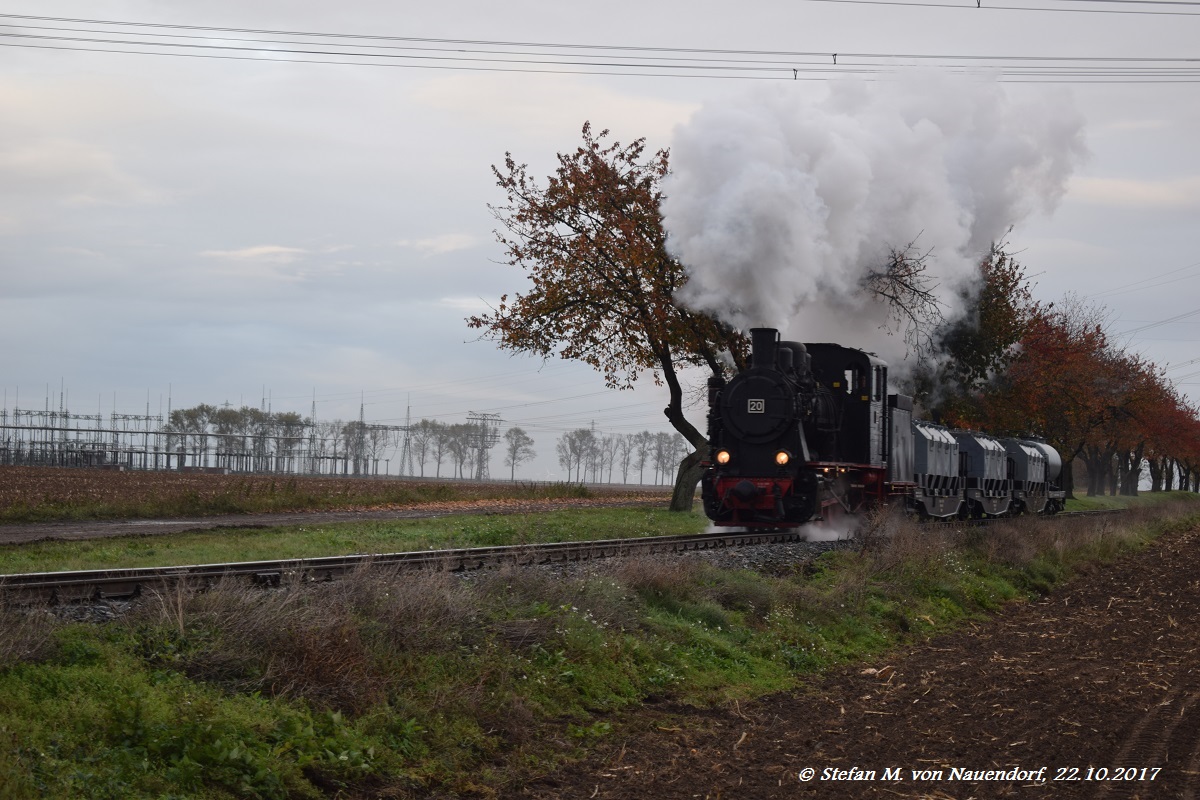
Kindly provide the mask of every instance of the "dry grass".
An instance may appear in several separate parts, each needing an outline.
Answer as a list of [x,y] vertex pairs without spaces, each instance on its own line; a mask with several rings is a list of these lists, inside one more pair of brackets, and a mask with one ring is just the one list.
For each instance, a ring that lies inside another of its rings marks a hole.
[[57,619],[49,612],[39,609],[0,609],[0,669],[24,662],[35,662],[46,658],[54,649],[53,633],[58,624]]
[[640,594],[670,596],[685,598],[691,594],[695,586],[699,565],[693,560],[677,558],[650,557],[622,559],[614,564],[609,572],[617,582]]
[[155,595],[126,618],[125,623],[148,635],[166,629],[176,632],[179,641],[161,653],[194,678],[213,682],[240,691],[259,691],[276,696],[304,698],[318,707],[358,713],[387,701],[393,660],[403,654],[443,650],[454,645],[470,618],[470,606],[453,576],[442,572],[400,574],[393,570],[366,566],[343,580],[318,586],[290,585],[269,591],[237,581],[227,581],[203,593],[179,589]]

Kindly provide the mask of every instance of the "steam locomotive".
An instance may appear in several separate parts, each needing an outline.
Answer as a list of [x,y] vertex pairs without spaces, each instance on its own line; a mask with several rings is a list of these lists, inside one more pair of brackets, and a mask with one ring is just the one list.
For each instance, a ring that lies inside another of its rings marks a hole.
[[751,329],[751,366],[728,381],[713,377],[708,384],[709,457],[701,483],[705,511],[716,525],[785,528],[885,504],[896,504],[917,515],[939,519],[1056,513],[1063,508],[1065,493],[1056,484],[1063,468],[1059,452],[1043,442],[990,436],[913,419],[913,398],[888,392],[888,365],[873,354],[835,344],[782,341],[776,328]]

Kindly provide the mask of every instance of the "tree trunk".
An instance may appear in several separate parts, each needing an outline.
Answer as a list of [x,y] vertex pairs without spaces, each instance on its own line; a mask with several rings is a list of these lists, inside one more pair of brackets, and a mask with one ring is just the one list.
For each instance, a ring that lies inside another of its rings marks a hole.
[[663,368],[663,378],[669,389],[669,402],[664,412],[670,423],[696,450],[684,457],[679,468],[670,506],[670,511],[690,511],[693,505],[696,486],[703,474],[700,464],[708,454],[708,438],[692,425],[683,414],[682,405],[682,389],[668,351],[658,354],[660,363]]
[[1082,455],[1087,469],[1087,496],[1092,497],[1104,494],[1104,477],[1105,471],[1099,450],[1093,446],[1088,446]]
[[1104,473],[1107,492],[1110,496],[1116,496],[1119,490],[1118,473],[1118,463],[1116,449],[1110,446],[1106,451],[1104,457]]
[[704,470],[702,463],[707,453],[707,445],[690,453],[680,463],[670,505],[670,511],[692,511],[697,484],[703,475]]
[[1065,459],[1060,477],[1061,488],[1065,491],[1065,499],[1075,499],[1074,491],[1074,458],[1070,459]]
[[1161,492],[1163,485],[1163,472],[1162,463],[1159,458],[1155,457],[1147,461],[1151,479],[1151,486],[1150,490],[1152,493]]
[[1130,463],[1130,471],[1128,477],[1128,485],[1126,493],[1129,496],[1138,496],[1140,481],[1142,472],[1143,458],[1146,442],[1142,440],[1131,454]]

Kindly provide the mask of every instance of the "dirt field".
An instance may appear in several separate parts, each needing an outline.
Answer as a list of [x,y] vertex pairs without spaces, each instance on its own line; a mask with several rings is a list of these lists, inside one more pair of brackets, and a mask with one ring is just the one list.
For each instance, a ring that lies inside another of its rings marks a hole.
[[[439,479],[309,476],[264,474],[214,474],[0,466],[0,542],[16,543],[43,538],[79,538],[78,531],[86,529],[88,536],[140,534],[246,524],[259,525],[397,518],[471,512],[542,510],[566,505],[664,503],[669,501],[671,486],[589,485],[585,499],[577,487],[557,484]],[[105,521],[112,524],[92,526],[89,521]]]
[[[861,667],[829,676],[810,691],[704,713],[669,705],[650,706],[591,760],[510,793],[513,797],[622,799],[669,798],[995,798],[1195,798],[1200,796],[1200,531],[1167,536],[1147,550],[1075,580],[1039,603],[1014,606],[995,618],[894,655],[865,675]],[[955,779],[954,770],[1027,770],[1033,776],[986,776],[986,780]],[[941,779],[913,778],[913,770],[941,770]],[[898,769],[899,780],[884,778],[888,768]]]

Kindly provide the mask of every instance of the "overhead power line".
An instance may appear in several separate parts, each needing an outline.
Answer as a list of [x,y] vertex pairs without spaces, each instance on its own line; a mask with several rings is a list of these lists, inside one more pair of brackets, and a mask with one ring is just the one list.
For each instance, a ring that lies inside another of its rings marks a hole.
[[0,45],[23,48],[218,59],[480,71],[776,80],[823,79],[833,75],[872,75],[917,67],[962,72],[983,69],[999,72],[1005,81],[1072,82],[1200,82],[1200,57],[1039,56],[856,52],[844,53],[751,49],[715,49],[417,37],[183,25],[129,21],[0,14],[13,30],[0,31]]
[[1164,368],[1164,371],[1171,371],[1185,367],[1193,364],[1200,363],[1200,358],[1195,358],[1176,364],[1170,365]]
[[1194,275],[1185,275],[1167,280],[1161,280],[1172,275],[1193,270],[1200,266],[1200,261],[1147,278],[1142,279],[1110,289],[1104,290],[1083,296],[1088,299],[1099,298],[1116,294],[1123,294],[1133,291],[1138,291],[1149,288],[1154,288],[1164,285],[1194,278]]
[[[1095,8],[1015,5],[1005,5],[990,3],[979,0],[973,5],[966,3],[954,3],[918,2],[911,0],[806,0],[810,2],[818,2],[849,5],[873,5],[928,8],[941,8],[976,12],[987,11],[1012,11],[1065,13],[1117,14],[1159,16],[1200,16],[1200,11],[1164,10],[1152,10],[1134,7],[1124,8],[1113,8],[1109,7]],[[1192,2],[1173,3],[1168,0],[1161,2],[1157,0],[1057,0],[1057,2],[1106,3],[1119,3],[1123,5],[1173,5],[1194,6],[1199,4]]]
[[1126,336],[1138,333],[1165,325],[1198,315],[1200,315],[1200,308],[1191,311],[1182,313],[1174,316],[1122,332],[1119,335]]

